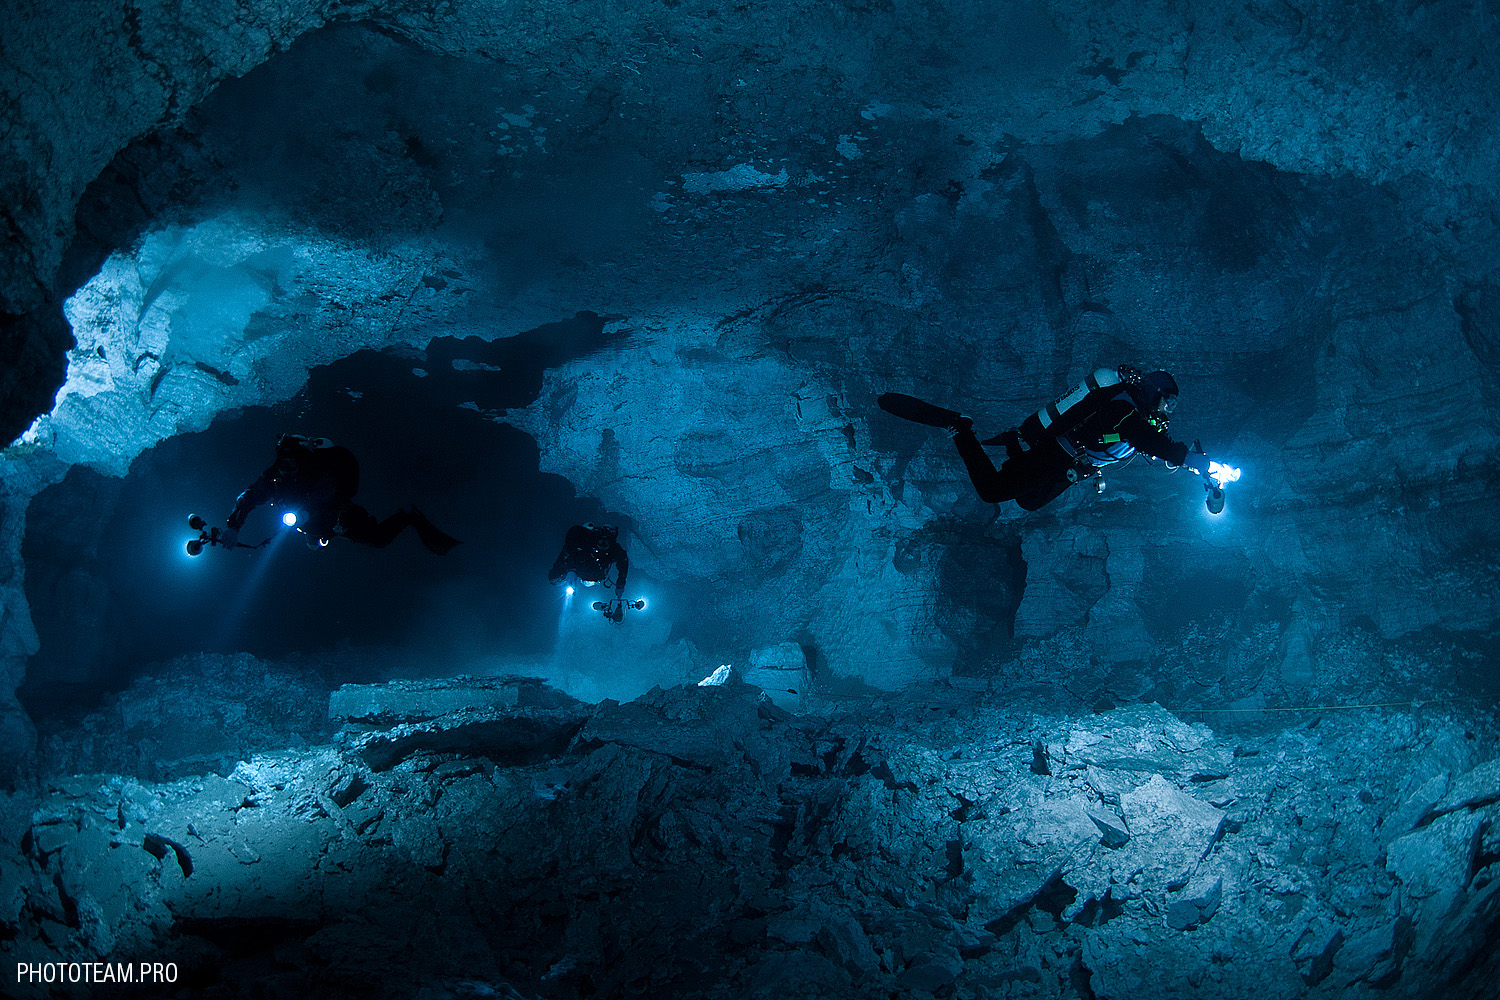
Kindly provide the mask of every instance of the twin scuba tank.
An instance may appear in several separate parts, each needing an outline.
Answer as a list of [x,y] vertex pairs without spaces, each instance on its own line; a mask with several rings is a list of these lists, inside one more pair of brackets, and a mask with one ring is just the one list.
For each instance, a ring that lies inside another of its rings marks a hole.
[[[1029,447],[1034,448],[1049,439],[1063,438],[1072,432],[1089,416],[1098,410],[1098,404],[1139,383],[1145,372],[1132,366],[1122,365],[1118,369],[1100,368],[1088,375],[1068,393],[1023,420],[1018,428],[1019,434]],[[1083,405],[1090,396],[1097,393],[1096,406]]]

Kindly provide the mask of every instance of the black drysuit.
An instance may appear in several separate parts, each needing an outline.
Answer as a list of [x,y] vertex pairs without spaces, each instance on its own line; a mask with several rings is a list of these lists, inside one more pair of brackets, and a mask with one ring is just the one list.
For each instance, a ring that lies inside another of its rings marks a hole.
[[953,438],[980,498],[992,504],[1012,500],[1025,510],[1036,510],[1055,499],[1073,483],[1094,473],[1098,466],[1121,460],[1138,451],[1180,466],[1188,456],[1189,446],[1174,440],[1145,417],[1125,384],[1116,384],[1095,389],[1068,413],[1068,428],[1062,431],[1056,426],[1027,438],[1028,449],[1022,450],[1012,437],[1007,460],[997,471],[972,429],[963,429]]
[[352,499],[359,486],[359,464],[352,451],[323,439],[311,439],[295,435],[284,435],[277,445],[277,459],[238,497],[227,526],[237,533],[253,509],[268,502],[297,514],[297,529],[314,539],[325,541],[336,536],[375,547],[385,547],[405,528],[414,527],[426,548],[442,555],[458,544],[458,540],[440,531],[415,507],[403,508],[380,522]]
[[612,564],[618,572],[613,588],[618,596],[624,592],[629,566],[628,555],[617,539],[618,529],[606,526],[574,525],[566,533],[564,546],[549,574],[549,580],[553,585],[559,582],[571,571],[581,581],[592,583],[606,581]]

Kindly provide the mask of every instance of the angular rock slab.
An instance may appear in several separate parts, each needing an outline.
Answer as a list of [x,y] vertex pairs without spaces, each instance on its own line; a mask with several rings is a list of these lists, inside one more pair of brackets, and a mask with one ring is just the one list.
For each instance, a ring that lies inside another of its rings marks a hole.
[[1106,770],[1178,775],[1187,778],[1198,776],[1222,776],[1229,772],[1233,759],[1233,750],[1218,745],[1215,735],[1206,726],[1186,724],[1158,705],[1130,706],[1085,719],[1071,730],[1063,750],[1068,767],[1088,765]]
[[345,736],[347,750],[359,756],[373,771],[384,771],[416,753],[455,753],[507,761],[527,761],[563,753],[588,716],[579,711],[532,709],[514,709],[502,714],[494,711],[461,711],[425,723],[396,725],[387,730]]
[[1479,766],[1453,780],[1442,799],[1433,806],[1433,811],[1442,814],[1466,807],[1471,808],[1500,800],[1500,759],[1495,759]]
[[577,736],[577,744],[584,746],[609,742],[665,755],[708,770],[748,756],[757,761],[762,774],[785,769],[790,754],[784,743],[761,735],[773,722],[787,719],[786,712],[775,705],[753,685],[728,683],[716,686],[694,686],[664,690],[657,687],[625,705],[604,701]]
[[1218,838],[1224,822],[1223,811],[1181,791],[1160,775],[1153,775],[1143,786],[1121,795],[1121,812],[1131,835],[1131,842],[1120,851],[1113,868],[1118,872],[1141,870],[1146,885],[1153,889],[1162,889],[1188,882],[1198,864],[1208,853]]
[[1387,850],[1386,870],[1398,877],[1410,893],[1417,897],[1431,896],[1441,892],[1460,890],[1468,884],[1474,859],[1479,846],[1483,817],[1474,813],[1451,813],[1439,818],[1429,825],[1392,841]]
[[995,818],[966,824],[965,869],[973,874],[982,912],[990,920],[1004,917],[1029,904],[1050,880],[1062,874],[1072,885],[1071,874],[1089,864],[1101,842],[1101,830],[1089,813],[1093,804],[1086,795],[1067,791],[1065,783],[1039,776],[1005,803],[1009,811]]
[[768,922],[767,933],[769,938],[789,945],[816,949],[837,965],[858,978],[879,968],[879,960],[864,929],[850,914],[817,902],[808,902]]
[[1194,929],[1210,920],[1218,910],[1223,894],[1223,878],[1218,876],[1200,875],[1168,901],[1165,913],[1167,926],[1182,931]]
[[1412,831],[1421,820],[1444,795],[1449,785],[1449,772],[1443,771],[1427,779],[1390,814],[1381,824],[1380,833],[1382,840],[1387,843]]

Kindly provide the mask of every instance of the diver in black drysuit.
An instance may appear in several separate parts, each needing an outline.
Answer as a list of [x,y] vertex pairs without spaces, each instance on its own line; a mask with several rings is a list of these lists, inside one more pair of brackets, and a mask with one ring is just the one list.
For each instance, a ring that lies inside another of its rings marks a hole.
[[325,439],[284,433],[276,444],[276,460],[237,499],[222,539],[231,549],[237,541],[239,531],[252,510],[268,502],[296,515],[295,527],[320,545],[325,545],[336,536],[374,547],[385,547],[408,526],[414,528],[423,545],[436,554],[445,554],[461,542],[436,528],[415,506],[409,506],[380,521],[351,499],[359,487],[359,463],[350,450]]
[[628,554],[618,541],[618,527],[587,524],[570,526],[565,538],[564,545],[549,574],[549,582],[555,586],[571,571],[586,587],[602,582],[608,585],[609,570],[612,565],[618,569],[613,588],[617,597],[623,595],[629,568]]
[[[1050,503],[1074,483],[1097,474],[1100,467],[1127,459],[1138,451],[1178,467],[1187,467],[1201,474],[1208,472],[1209,458],[1200,451],[1172,439],[1167,432],[1169,418],[1177,402],[1178,388],[1172,376],[1163,370],[1146,374],[1127,366],[1113,373],[1103,368],[1085,382],[1085,396],[1061,411],[1057,407],[1073,397],[1067,397],[1027,419],[1019,426],[982,443],[1005,445],[1008,459],[996,470],[972,428],[972,419],[959,415],[948,427],[980,498],[992,504],[1012,500],[1029,512]],[[1102,384],[1101,374],[1119,379],[1111,384]]]

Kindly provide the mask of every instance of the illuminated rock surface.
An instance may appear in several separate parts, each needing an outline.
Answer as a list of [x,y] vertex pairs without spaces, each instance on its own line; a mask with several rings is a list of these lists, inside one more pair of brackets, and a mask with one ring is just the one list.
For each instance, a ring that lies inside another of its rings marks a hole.
[[[91,8],[21,3],[0,27],[0,435],[17,440],[0,459],[0,736],[11,856],[0,859],[0,959],[176,959],[200,990],[452,996],[791,995],[1088,996],[1492,996],[1500,903],[1495,668],[1500,232],[1493,199],[1500,23],[1486,5],[977,3],[839,5],[293,3]],[[906,391],[971,414],[984,436],[1009,426],[1101,364],[1168,367],[1184,388],[1173,431],[1245,469],[1221,518],[1207,515],[1197,481],[1138,462],[1031,515],[977,502],[946,435],[879,412],[877,394]],[[379,517],[413,502],[464,544],[439,561],[406,537],[380,553],[345,545],[183,556],[189,512],[219,523],[286,429],[333,436],[361,457],[360,501]],[[568,524],[621,524],[641,609],[616,626],[541,582]],[[766,691],[695,684],[725,663]]]
[[[1483,996],[1493,983],[1495,956],[1456,945],[1474,914],[1493,916],[1498,882],[1474,866],[1479,831],[1492,825],[1496,807],[1459,805],[1392,845],[1382,866],[1374,834],[1420,768],[1446,756],[1468,770],[1475,735],[1442,713],[1332,717],[1321,725],[1228,738],[1151,709],[1120,709],[1079,721],[1009,710],[951,691],[885,699],[852,716],[814,719],[786,714],[754,688],[733,680],[722,686],[655,690],[629,705],[606,703],[572,726],[572,744],[499,748],[483,739],[366,762],[356,748],[404,727],[348,723],[334,745],[251,756],[228,773],[158,785],[108,774],[53,780],[29,806],[11,800],[7,823],[22,832],[23,856],[7,861],[7,921],[41,928],[43,940],[13,942],[16,961],[72,959],[103,951],[178,961],[183,982],[228,995],[314,982],[383,995],[474,995],[509,984],[523,995],[889,995],[896,990],[975,996],[1245,996],[1297,997],[1316,985],[1340,995]],[[418,716],[465,691],[463,679],[339,693],[336,705],[379,696],[392,717],[406,701]],[[460,709],[445,730],[526,730],[535,708]],[[1408,734],[1402,746],[1368,752],[1372,721]],[[525,681],[506,683],[522,703],[562,698]],[[1035,773],[1032,744],[1049,746],[1050,774]],[[1124,740],[1137,755],[1105,757],[1091,749]],[[494,681],[474,681],[478,700],[494,696]],[[159,932],[175,925],[187,938],[161,942]],[[1128,831],[1127,843],[1111,845],[1107,829]]]

